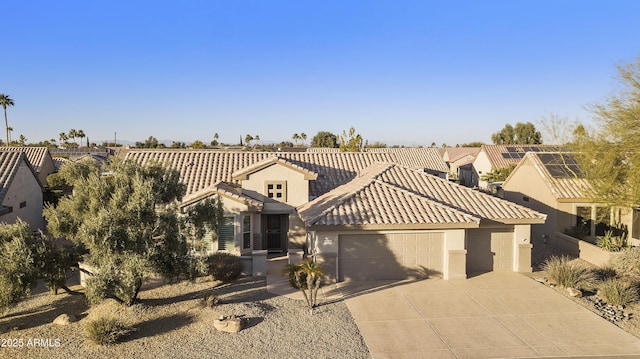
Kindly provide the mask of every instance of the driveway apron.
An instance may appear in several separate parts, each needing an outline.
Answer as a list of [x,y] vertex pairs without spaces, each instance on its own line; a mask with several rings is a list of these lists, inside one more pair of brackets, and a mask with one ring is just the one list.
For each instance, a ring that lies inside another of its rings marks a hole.
[[560,293],[521,274],[506,272],[493,272],[462,280],[431,279],[414,282],[392,282],[350,283],[340,284],[341,291],[374,359],[383,358],[504,358],[575,357],[588,356],[611,357],[640,356],[640,340],[583,307]]

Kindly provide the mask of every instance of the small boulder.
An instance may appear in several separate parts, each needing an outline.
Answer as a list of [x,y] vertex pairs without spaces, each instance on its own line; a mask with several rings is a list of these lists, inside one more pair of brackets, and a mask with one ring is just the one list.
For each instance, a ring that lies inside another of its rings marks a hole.
[[238,333],[242,328],[242,322],[241,318],[233,316],[226,318],[222,317],[218,320],[214,320],[214,328],[220,331],[232,333]]
[[567,290],[568,294],[572,297],[578,298],[582,297],[582,293],[580,290],[573,288],[567,288]]
[[77,321],[77,319],[74,315],[70,314],[62,314],[60,315],[54,319],[53,324],[60,325],[67,325],[73,322]]

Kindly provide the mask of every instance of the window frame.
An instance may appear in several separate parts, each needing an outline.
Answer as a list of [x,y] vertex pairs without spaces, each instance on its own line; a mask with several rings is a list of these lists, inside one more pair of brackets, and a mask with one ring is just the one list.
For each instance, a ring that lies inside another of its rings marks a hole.
[[286,181],[265,181],[265,197],[275,200],[285,202],[287,201],[287,185]]

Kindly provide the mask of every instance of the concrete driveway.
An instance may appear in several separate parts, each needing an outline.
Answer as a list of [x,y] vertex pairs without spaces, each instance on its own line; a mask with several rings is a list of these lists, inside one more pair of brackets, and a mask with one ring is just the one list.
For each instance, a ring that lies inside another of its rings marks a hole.
[[464,280],[450,280],[432,279],[410,283],[387,282],[341,284],[338,289],[346,298],[346,303],[355,319],[373,358],[432,358],[561,357],[584,356],[619,357],[631,355],[640,356],[640,340],[550,288],[518,273],[493,272]]

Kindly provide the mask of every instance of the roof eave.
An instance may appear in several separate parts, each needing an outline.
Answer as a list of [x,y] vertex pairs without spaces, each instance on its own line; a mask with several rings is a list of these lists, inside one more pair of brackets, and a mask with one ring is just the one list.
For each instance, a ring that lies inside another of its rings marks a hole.
[[491,221],[500,223],[505,224],[544,224],[546,221],[546,216],[543,218],[524,218],[502,219],[491,219]]
[[307,225],[307,230],[312,231],[317,231],[358,230],[434,230],[450,229],[473,228],[478,228],[480,223],[442,223],[440,224],[374,224],[352,225]]

